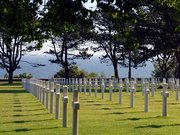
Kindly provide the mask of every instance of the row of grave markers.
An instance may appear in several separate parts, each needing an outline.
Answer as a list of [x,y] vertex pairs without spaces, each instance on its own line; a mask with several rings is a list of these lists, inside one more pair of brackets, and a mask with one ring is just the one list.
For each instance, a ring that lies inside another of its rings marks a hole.
[[[89,79],[78,79],[76,78],[71,80],[75,80],[79,83],[71,84],[70,82],[68,86],[69,87],[64,85],[68,83],[64,83],[64,79],[62,79],[63,81],[62,82],[54,79],[54,80],[45,81],[34,79],[23,79],[23,85],[25,89],[33,94],[42,104],[46,106],[47,109],[49,109],[49,102],[50,104],[50,113],[53,113],[53,109],[54,87],[54,82],[56,87],[55,89],[56,91],[56,99],[55,118],[59,120],[59,113],[60,91],[61,87],[63,90],[63,94],[62,98],[63,102],[63,120],[62,125],[63,127],[67,127],[67,114],[68,92],[68,87],[73,91],[73,102],[72,106],[73,112],[73,135],[79,134],[78,133],[78,116],[79,104],[78,91],[82,92],[87,93],[87,87],[89,87],[89,96],[92,96],[92,88],[94,88],[94,94],[96,98],[99,93],[98,90],[99,85],[101,91],[102,97],[103,100],[105,95],[105,90],[107,86],[107,80],[105,85],[105,79],[102,79],[98,81],[98,79],[94,79],[94,83],[91,82],[93,80]],[[169,85],[169,87],[173,92],[176,88],[176,100],[180,99],[179,98],[179,79],[169,79],[168,82],[167,86],[166,79],[163,79],[163,91],[161,92],[162,100],[162,116],[167,116],[167,99],[169,96],[169,94],[167,90],[168,85]],[[144,95],[144,112],[148,112],[149,105],[149,101],[150,87],[149,81],[142,79],[141,83],[142,93],[143,97]],[[130,107],[133,108],[134,106],[134,95],[136,91],[136,89],[138,85],[136,81],[131,81],[129,82],[127,78],[124,82],[124,89],[125,87],[127,93],[130,93]],[[121,78],[117,83],[118,84],[116,88],[119,90],[118,99],[118,103],[122,105],[122,98],[123,82]],[[113,81],[113,80],[109,79],[109,100],[112,101],[113,97],[113,92],[115,88]],[[156,90],[156,85],[154,79],[150,79],[152,80],[151,86],[152,96],[154,96],[155,88]],[[49,93],[50,95],[50,99],[48,98]],[[87,83],[87,80],[91,81]]]
[[[119,104],[122,104],[122,98],[123,82],[121,78],[118,82],[117,79],[108,79],[101,79],[93,78],[95,79],[88,78],[90,79],[85,78],[81,79],[75,78],[71,78],[69,82],[69,87],[73,87],[77,89],[79,88],[79,91],[82,92],[82,87],[84,87],[84,94],[88,93],[87,92],[87,87],[89,87],[89,96],[92,96],[92,88],[93,86],[94,90],[95,97],[97,97],[98,91],[98,87],[100,84],[100,90],[102,95],[102,99],[104,99],[104,93],[108,83],[109,90],[109,100],[112,101],[113,95],[113,90],[114,92],[117,88],[119,90],[118,99]],[[179,100],[179,79],[170,78],[167,82],[168,82],[168,86],[167,85],[166,80],[164,77],[162,87],[163,85],[163,91],[161,92],[162,100],[162,116],[167,116],[167,98],[169,95],[167,88],[169,85],[169,87],[173,92],[176,88],[176,100]],[[148,112],[149,105],[149,101],[150,87],[151,85],[151,89],[152,97],[154,96],[156,88],[160,84],[160,80],[156,78],[148,79],[142,78],[141,80],[141,84],[142,94],[144,97],[144,111],[147,112]],[[124,88],[125,88],[127,93],[130,93],[130,107],[133,108],[134,106],[134,95],[138,86],[138,82],[137,79],[132,80],[134,81],[129,81],[129,79],[125,79],[124,82]],[[63,78],[58,78],[61,79],[61,83],[64,83],[68,80],[64,81],[63,82]],[[54,81],[58,81],[58,79],[54,79]],[[105,83],[106,81],[106,85]]]
[[[55,85],[54,82],[45,81],[36,79],[24,79],[22,80],[23,86],[24,88],[38,99],[42,104],[46,106],[46,109],[50,109],[50,113],[54,113],[54,93],[55,95],[55,119],[57,119],[57,121],[60,117],[60,95],[61,97],[60,90],[61,89],[60,87],[61,85],[57,83]],[[79,102],[78,90],[76,89],[77,90],[73,90],[73,95],[72,108],[73,112],[72,129],[72,135],[78,135],[78,122],[80,105]],[[68,86],[63,85],[65,86],[63,86],[62,105],[63,105],[62,110],[62,127],[67,127],[68,115],[67,116],[68,110],[68,106],[67,108],[68,100]],[[50,97],[49,95],[50,93]]]

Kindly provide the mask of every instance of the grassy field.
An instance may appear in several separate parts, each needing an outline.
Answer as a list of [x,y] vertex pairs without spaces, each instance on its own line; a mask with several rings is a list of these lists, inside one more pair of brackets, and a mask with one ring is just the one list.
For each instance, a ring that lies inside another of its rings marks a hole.
[[[87,94],[81,93],[80,95],[79,130],[79,135],[145,135],[180,135],[180,101],[175,101],[175,92],[169,92],[170,96],[168,99],[168,117],[161,117],[162,111],[162,98],[160,94],[161,89],[155,92],[155,96],[153,98],[150,93],[149,100],[149,112],[144,112],[144,98],[141,92],[136,92],[135,97],[135,101],[134,108],[129,108],[130,100],[130,94],[123,92],[123,98],[121,106],[118,103],[118,93],[113,93],[113,101],[109,101],[109,94],[105,92],[105,98],[103,101],[101,98],[101,94],[99,93],[97,98],[95,98],[93,93],[91,97]],[[22,88],[20,83],[16,83],[13,85],[9,86],[6,84],[0,84],[0,134],[5,135],[72,135],[72,109],[71,105],[72,97],[72,93],[69,93],[68,114],[68,128],[62,128],[62,111],[61,109],[60,120],[55,120],[54,114],[50,114],[48,110],[34,97],[29,93],[28,93]],[[62,108],[62,101],[60,104]]]

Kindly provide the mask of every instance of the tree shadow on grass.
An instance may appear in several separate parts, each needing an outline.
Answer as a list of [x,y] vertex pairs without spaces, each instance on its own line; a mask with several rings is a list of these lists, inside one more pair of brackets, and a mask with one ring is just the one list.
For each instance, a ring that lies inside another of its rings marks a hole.
[[32,129],[24,128],[20,128],[13,130],[7,131],[3,130],[5,131],[0,131],[0,133],[14,132],[22,132],[33,131],[38,130],[51,129],[56,129],[60,127],[48,127],[46,128],[42,128]]
[[35,120],[20,120],[7,122],[2,123],[2,124],[6,124],[13,123],[19,124],[31,122],[37,122],[50,121],[55,119],[45,119],[37,120],[39,119]]
[[37,113],[35,114],[20,114],[8,115],[0,116],[3,117],[20,117],[33,116],[38,116],[45,115],[49,115],[49,113]]
[[146,119],[152,119],[157,118],[161,118],[161,116],[157,116],[153,117],[141,117],[143,118],[135,117],[124,119],[120,119],[116,121],[122,121],[127,120],[136,121]]
[[29,93],[27,91],[23,90],[0,90],[0,93]]
[[159,125],[151,124],[153,125],[140,126],[134,127],[137,128],[159,128],[173,126],[180,126],[180,124],[176,124],[164,125]]
[[20,109],[16,109],[12,111],[16,112],[22,112],[22,110]]
[[164,126],[162,125],[157,125],[153,124],[153,125],[142,126],[134,127],[137,128],[160,128]]

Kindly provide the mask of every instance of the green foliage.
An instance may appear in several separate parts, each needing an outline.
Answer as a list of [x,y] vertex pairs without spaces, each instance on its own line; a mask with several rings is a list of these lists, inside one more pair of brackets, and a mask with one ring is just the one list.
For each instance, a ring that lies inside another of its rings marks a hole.
[[27,46],[27,42],[31,42],[35,40],[39,41],[37,47],[40,48],[42,43],[41,41],[42,39],[42,31],[40,27],[41,27],[40,19],[39,8],[42,3],[42,0],[1,0],[0,3],[0,67],[5,68],[8,73],[9,84],[13,82],[13,74],[16,69],[19,68],[19,63],[25,51],[30,48],[34,48],[37,45],[33,45],[33,47],[29,47]]
[[28,73],[21,73],[23,74],[14,75],[14,78],[32,78],[33,77],[32,74]]
[[155,77],[159,77],[170,78],[174,78],[175,76],[175,68],[173,65],[167,72],[163,72],[157,63],[155,63],[154,66],[154,70],[152,72],[152,76]]
[[[18,74],[13,76],[13,78],[32,78],[33,77],[32,74],[28,73],[21,73],[23,74]],[[8,73],[6,73],[5,75],[4,73],[4,78],[8,78]]]
[[157,77],[168,78],[175,77],[176,71],[176,60],[174,54],[174,53],[165,52],[163,53],[158,55],[154,60],[154,71],[152,71],[152,76]]
[[[90,77],[91,78],[99,76],[98,75],[98,74],[94,72],[88,73],[88,72],[84,70],[80,70],[77,65],[71,65],[69,69],[69,77],[72,78],[85,78],[83,77],[87,78]],[[56,78],[62,77],[61,78],[65,77],[65,71],[66,70],[62,69],[53,76]]]

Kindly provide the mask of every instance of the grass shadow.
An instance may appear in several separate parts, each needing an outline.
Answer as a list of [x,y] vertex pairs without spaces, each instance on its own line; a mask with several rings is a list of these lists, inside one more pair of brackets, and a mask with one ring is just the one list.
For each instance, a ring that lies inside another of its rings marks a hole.
[[15,105],[12,107],[23,107],[20,105]]
[[21,117],[32,116],[36,116],[45,115],[49,115],[49,113],[39,113],[35,114],[28,114],[24,115],[23,113],[23,115],[19,114],[11,115],[6,115],[0,117]]
[[134,127],[137,128],[160,128],[165,126],[161,125],[157,125],[153,124],[153,125],[142,126]]
[[180,126],[179,122],[178,124],[176,124],[164,125],[152,124],[153,125],[140,126],[134,127],[137,128],[159,128],[173,126]]
[[20,109],[16,109],[12,111],[16,112],[22,112],[22,110]]
[[111,108],[102,108],[100,109],[107,110],[111,110]]
[[126,113],[120,112],[114,112],[111,114],[124,114]]
[[6,124],[13,123],[19,124],[33,122],[37,122],[50,121],[55,119],[45,119],[37,120],[39,119],[35,120],[20,120],[7,122],[2,123],[2,124]]
[[48,127],[46,128],[41,128],[33,129],[23,128],[19,128],[14,130],[6,131],[0,131],[0,133],[14,132],[22,132],[33,131],[37,130],[50,129],[56,129],[60,127]]
[[96,101],[85,101],[89,103],[95,102]]
[[30,131],[30,129],[24,128],[20,129],[16,129],[13,131],[18,132],[23,132]]
[[96,106],[101,106],[103,104],[92,104]]
[[0,90],[0,93],[29,93],[27,91],[23,90]]
[[129,118],[126,120],[130,120],[135,121],[142,119],[140,118]]

